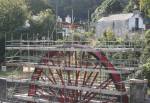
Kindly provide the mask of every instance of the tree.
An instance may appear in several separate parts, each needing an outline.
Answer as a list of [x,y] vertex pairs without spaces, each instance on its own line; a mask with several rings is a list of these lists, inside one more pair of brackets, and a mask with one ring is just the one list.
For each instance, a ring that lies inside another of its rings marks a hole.
[[148,78],[148,84],[150,88],[150,60],[149,58],[148,62],[143,65],[144,68],[143,73],[146,78],[147,80]]
[[5,41],[4,34],[6,33],[8,34],[7,37],[10,38],[10,34],[17,30],[18,28],[23,26],[24,25],[26,20],[27,20],[29,12],[28,11],[28,6],[26,4],[25,0],[0,0],[0,43],[1,41],[0,45],[1,49],[0,47],[0,64],[4,59],[4,54],[5,52],[4,47],[5,49],[4,45]]
[[129,0],[129,2],[127,6],[125,7],[124,12],[133,12],[134,7],[134,3],[133,0]]
[[148,79],[149,83],[149,87],[150,85],[150,30],[148,30],[145,34],[145,47],[143,53],[142,58],[144,65],[144,76]]
[[54,27],[53,29],[55,22],[55,16],[52,10],[50,9],[45,9],[47,10],[39,11],[41,12],[36,15],[33,15],[30,20],[30,27],[31,25],[30,29],[32,33],[37,33],[42,34],[46,33],[45,34],[49,31],[53,31]]
[[[25,22],[27,19],[29,13],[28,10],[28,6],[26,4],[25,0],[0,0],[0,30],[2,34],[2,32],[7,32],[7,33],[15,31],[17,28],[23,26]],[[1,34],[0,36],[0,37],[4,36]]]
[[139,10],[139,0],[129,0],[128,2],[128,6],[127,4],[125,8],[124,7],[124,12],[132,12],[136,9],[137,10]]
[[140,10],[143,11],[145,16],[150,17],[150,0],[140,0],[139,5],[140,3]]
[[148,62],[148,61],[150,57],[150,30],[148,30],[145,34],[145,47],[143,52],[142,59],[144,63]]
[[49,0],[27,0],[27,2],[30,8],[29,8],[33,15],[35,15],[39,13],[39,12],[47,9],[51,9],[51,7],[48,1]]
[[117,13],[122,11],[123,9],[122,5],[121,4],[122,0],[121,2],[118,0],[104,0],[99,7],[97,7],[95,11],[92,15],[92,16],[93,21],[95,21],[102,17],[103,16],[105,16],[112,13]]

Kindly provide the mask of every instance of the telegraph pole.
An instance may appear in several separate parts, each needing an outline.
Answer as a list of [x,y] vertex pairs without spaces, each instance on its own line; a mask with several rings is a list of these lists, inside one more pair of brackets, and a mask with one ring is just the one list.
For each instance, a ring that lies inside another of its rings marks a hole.
[[89,32],[90,24],[90,7],[88,10],[88,30]]
[[74,16],[73,5],[73,1],[71,0],[71,3],[72,7],[71,11],[72,15],[71,13],[72,16],[71,17],[72,21],[71,19],[71,28],[72,40],[72,45],[74,40],[72,39],[74,39],[73,35],[74,37],[73,30],[74,20]]
[[58,0],[56,0],[56,40],[57,38],[57,24],[58,12]]

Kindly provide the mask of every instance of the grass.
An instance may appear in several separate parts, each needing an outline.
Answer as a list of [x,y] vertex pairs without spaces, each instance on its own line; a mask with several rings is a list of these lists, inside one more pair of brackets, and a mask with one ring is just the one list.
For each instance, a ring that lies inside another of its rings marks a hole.
[[0,77],[6,77],[12,74],[12,72],[5,71],[7,72],[0,71]]
[[18,70],[10,70],[12,71],[8,70],[10,71],[7,71],[3,72],[5,71],[0,71],[0,77],[6,77],[14,75],[18,75],[22,72]]

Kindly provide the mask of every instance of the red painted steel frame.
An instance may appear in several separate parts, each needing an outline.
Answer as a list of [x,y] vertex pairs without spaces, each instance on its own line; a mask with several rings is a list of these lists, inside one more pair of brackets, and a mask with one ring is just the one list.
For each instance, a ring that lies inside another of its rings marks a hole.
[[[120,76],[119,74],[115,74],[111,73],[110,75],[111,77],[111,81],[110,80],[106,81],[105,82],[100,84],[100,89],[105,89],[109,83],[112,81],[114,84],[117,90],[120,91],[124,92],[126,91],[125,86],[121,81],[122,81]],[[99,51],[95,51],[93,48],[93,52],[87,52],[92,55],[101,62],[104,67],[108,70],[116,71],[116,70],[111,62],[109,62],[109,61],[105,55]],[[65,101],[69,101],[71,103],[75,103],[72,101],[74,101],[72,97],[76,98],[76,97],[80,95],[81,97],[81,91],[79,92],[74,90],[72,91],[72,95],[69,96],[71,97],[64,97],[64,89],[63,89],[58,92],[60,93],[61,97],[58,97],[60,102],[61,103],[65,103]],[[43,69],[39,68],[35,68],[35,70],[31,78],[32,81],[38,81],[43,71]],[[37,85],[33,84],[30,84],[28,94],[30,96],[35,96],[36,94]],[[43,57],[47,57],[49,58],[55,56],[59,56],[65,55],[57,51],[50,51]],[[87,82],[90,77],[92,76],[93,72],[92,72],[88,75],[86,71],[84,74],[83,86],[84,84],[85,86]],[[85,96],[83,97],[89,96],[89,98],[84,102],[82,103],[88,103],[94,96],[95,98],[95,94],[93,93],[86,92]],[[61,81],[62,85],[64,85],[64,82],[61,70],[56,70],[57,73]],[[48,78],[53,84],[57,84],[56,80],[55,79],[51,70],[49,70],[50,75],[51,73],[52,78]],[[67,45],[67,47],[82,48],[90,48],[85,46],[80,45]],[[122,103],[128,103],[128,97],[129,96],[126,95],[122,96]],[[75,85],[78,85],[78,80],[80,73],[79,71],[76,71],[76,74]],[[90,85],[91,86],[92,86],[98,74],[99,73],[96,73]],[[70,71],[68,71],[68,83],[71,84],[72,84],[71,82],[70,75]],[[49,62],[47,61],[49,60],[43,59],[40,61],[46,65]],[[55,96],[55,93],[51,88],[50,90]],[[69,62],[68,65],[66,64],[69,68],[70,66],[70,61]],[[72,51],[68,51],[70,55],[71,52]],[[76,55],[75,53],[75,57],[76,59]],[[76,60],[75,63],[76,64],[77,64]],[[69,55],[69,61],[70,57]],[[66,47],[65,45],[64,47]],[[87,68],[87,65],[86,66]]]

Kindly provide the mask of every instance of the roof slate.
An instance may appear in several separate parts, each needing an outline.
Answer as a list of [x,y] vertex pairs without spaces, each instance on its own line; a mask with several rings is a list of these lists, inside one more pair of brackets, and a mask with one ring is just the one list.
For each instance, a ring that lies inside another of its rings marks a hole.
[[128,13],[126,14],[117,14],[111,15],[107,17],[102,17],[102,18],[98,20],[98,22],[105,21],[109,21],[122,20],[127,20],[133,16],[134,16],[134,13]]

